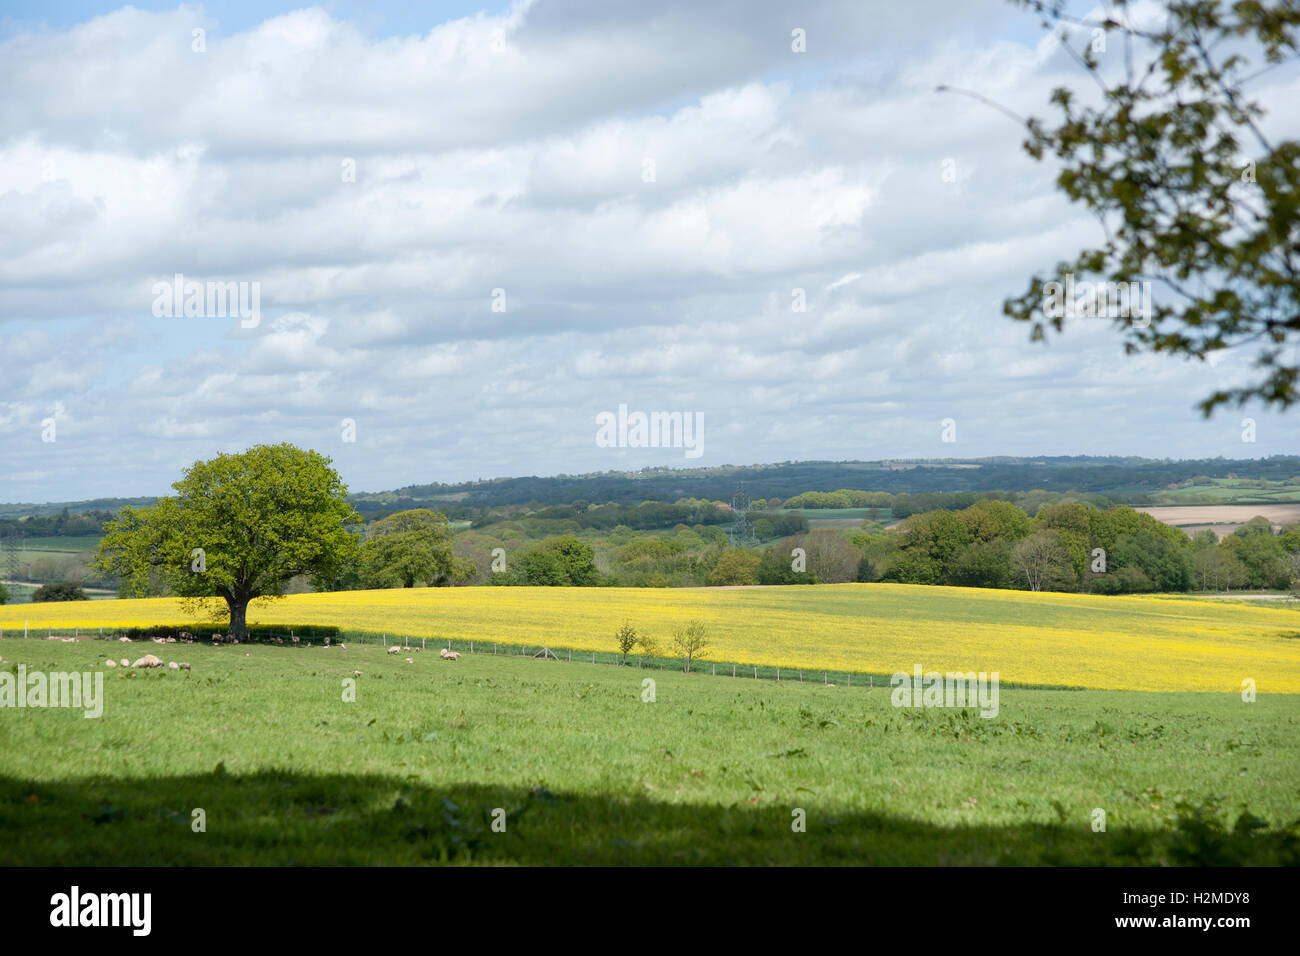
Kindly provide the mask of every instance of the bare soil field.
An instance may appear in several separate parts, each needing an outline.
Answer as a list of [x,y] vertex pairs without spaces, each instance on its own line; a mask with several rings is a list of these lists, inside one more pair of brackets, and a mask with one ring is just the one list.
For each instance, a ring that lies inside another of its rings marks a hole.
[[1211,528],[1222,538],[1231,533],[1257,515],[1263,515],[1271,521],[1275,531],[1284,525],[1300,521],[1300,503],[1281,504],[1164,506],[1135,509],[1149,514],[1163,522],[1181,528],[1191,536],[1206,528]]

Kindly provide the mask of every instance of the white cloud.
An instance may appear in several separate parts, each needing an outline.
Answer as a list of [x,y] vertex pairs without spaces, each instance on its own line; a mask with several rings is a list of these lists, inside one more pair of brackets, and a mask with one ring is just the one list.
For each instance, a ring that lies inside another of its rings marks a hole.
[[[1235,421],[1201,422],[1190,405],[1208,389],[1244,372],[1234,360],[1203,366],[1122,357],[1116,335],[1094,322],[1044,349],[1001,315],[1002,298],[1023,291],[1029,276],[1095,239],[1096,225],[1055,193],[1052,170],[1023,155],[1021,130],[1002,113],[937,85],[976,90],[1017,112],[1045,114],[1050,87],[1080,80],[1068,59],[1025,29],[1009,37],[1002,3],[869,6],[837,0],[800,6],[809,53],[791,52],[789,6],[776,3],[609,5],[560,0],[453,20],[414,34],[377,39],[315,7],[232,32],[197,7],[154,13],[125,8],[73,27],[13,38],[0,46],[0,327],[8,372],[0,385],[0,437],[15,465],[0,476],[0,500],[162,493],[185,461],[261,441],[293,440],[334,455],[353,486],[375,489],[413,482],[677,463],[610,457],[592,441],[594,413],[617,406],[704,411],[709,432],[704,463],[812,458],[1093,452],[1216,455],[1235,434]],[[257,329],[221,318],[153,319],[150,286],[177,273],[199,280],[259,282],[263,316]],[[1258,454],[1295,450],[1284,419],[1260,413]],[[62,402],[57,448],[41,442],[39,421]],[[1276,70],[1262,92],[1294,99],[1295,75]],[[958,446],[939,444],[937,421],[951,414],[963,423]],[[358,420],[357,445],[340,442],[341,419]],[[1269,129],[1294,133],[1298,120],[1273,113]],[[192,28],[206,28],[206,52],[191,50]],[[793,289],[804,289],[807,312],[791,311]]]

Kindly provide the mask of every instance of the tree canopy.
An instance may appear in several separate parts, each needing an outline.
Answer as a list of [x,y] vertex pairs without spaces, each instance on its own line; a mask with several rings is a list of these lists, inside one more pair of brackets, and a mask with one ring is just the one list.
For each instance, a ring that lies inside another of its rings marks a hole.
[[1060,163],[1057,187],[1099,218],[1101,242],[1056,265],[1051,278],[1033,277],[1026,292],[1003,303],[1007,315],[1030,323],[1036,341],[1063,329],[1071,302],[1063,310],[1050,293],[1068,287],[1096,293],[1101,282],[1113,289],[1147,282],[1150,295],[1141,310],[1122,308],[1107,315],[1123,335],[1127,352],[1163,352],[1204,360],[1229,347],[1253,349],[1256,372],[1248,384],[1215,390],[1198,405],[1207,416],[1222,403],[1241,405],[1253,400],[1284,409],[1300,399],[1295,343],[1300,342],[1300,143],[1267,136],[1260,121],[1265,112],[1251,96],[1251,80],[1296,56],[1300,9],[1296,3],[1182,1],[1165,3],[1165,17],[1149,28],[1127,0],[1116,0],[1093,20],[1066,14],[1064,0],[1013,0],[1041,15],[1045,29],[1059,29],[1062,47],[1073,55],[1100,90],[1092,99],[1063,87],[1051,94],[1060,122],[1027,121],[1026,151],[1037,161],[1051,155]]
[[191,601],[192,610],[213,597],[226,601],[232,637],[247,636],[246,611],[251,599],[283,595],[284,586],[297,575],[330,575],[355,557],[358,538],[347,527],[360,520],[346,500],[347,489],[327,457],[283,443],[255,446],[239,454],[224,454],[193,464],[173,486],[176,493],[147,508],[124,507],[108,525],[93,564],[100,572],[121,575],[124,596],[146,593],[159,585]]
[[366,580],[374,587],[414,587],[418,582],[434,586],[449,584],[454,580],[471,578],[476,572],[472,564],[460,560],[453,554],[451,528],[444,514],[427,509],[414,509],[391,515],[375,522],[362,549]]

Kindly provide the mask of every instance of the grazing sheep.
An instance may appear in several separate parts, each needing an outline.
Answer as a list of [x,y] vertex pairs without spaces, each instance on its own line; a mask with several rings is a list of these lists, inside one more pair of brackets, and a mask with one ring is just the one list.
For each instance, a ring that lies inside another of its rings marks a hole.
[[396,645],[388,647],[387,652],[389,654],[397,654],[400,650],[400,646]]
[[172,637],[167,637],[164,642],[170,644],[177,642],[176,638]]
[[180,668],[189,671],[191,667],[190,663],[186,662],[180,662]]
[[157,657],[150,654],[143,657],[135,661],[131,666],[137,668],[154,668],[163,666],[163,661]]
[[441,659],[454,661],[460,658],[459,652],[452,651],[445,648],[440,650]]
[[119,642],[124,643],[131,643],[131,639],[125,636],[118,639]]
[[126,658],[122,658],[120,661],[120,665],[123,667],[130,667],[130,661]]
[[115,668],[117,665],[115,661],[111,659],[107,659],[105,662],[105,666],[111,668]]
[[171,661],[167,665],[170,670],[179,670],[179,665],[176,661]]

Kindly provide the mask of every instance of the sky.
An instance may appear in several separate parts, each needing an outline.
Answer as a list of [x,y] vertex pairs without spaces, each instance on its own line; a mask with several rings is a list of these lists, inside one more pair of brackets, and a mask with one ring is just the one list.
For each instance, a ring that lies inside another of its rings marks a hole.
[[[540,0],[505,4],[391,2],[138,4],[4,0],[0,23],[0,502],[165,494],[190,462],[261,443],[287,441],[328,454],[351,489],[373,491],[435,481],[798,460],[1077,454],[1247,458],[1300,452],[1298,415],[1230,408],[1203,420],[1196,400],[1248,377],[1250,354],[1221,353],[1212,363],[1125,353],[1107,320],[1079,319],[1045,346],[1002,314],[1002,301],[1103,235],[1097,220],[1056,192],[1056,168],[1023,153],[1024,129],[1002,112],[936,86],[970,89],[1016,113],[1051,118],[1050,90],[1064,84],[1085,94],[1090,80],[1029,13],[994,0],[930,0],[926,3]],[[636,447],[600,438],[598,419],[625,413],[680,413],[700,426],[694,447]],[[1286,67],[1253,85],[1271,135],[1296,137],[1300,71]],[[207,296],[228,283],[246,307],[242,314]]]

